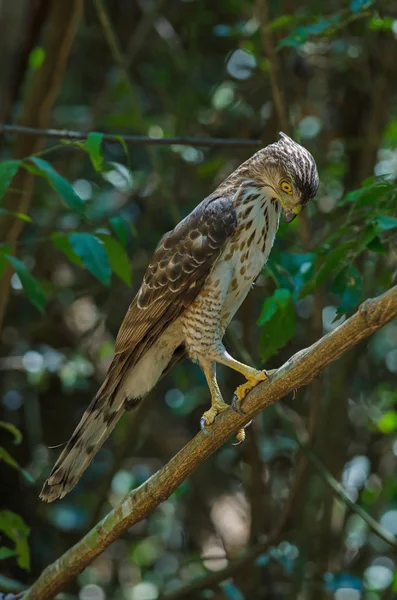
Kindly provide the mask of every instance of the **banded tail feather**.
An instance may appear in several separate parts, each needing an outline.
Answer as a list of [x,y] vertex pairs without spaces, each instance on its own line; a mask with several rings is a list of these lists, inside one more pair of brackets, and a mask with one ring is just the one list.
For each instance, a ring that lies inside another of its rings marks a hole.
[[90,404],[67,444],[55,464],[40,493],[40,498],[47,502],[62,498],[74,487],[81,476],[112,431],[125,410],[124,401],[120,394],[112,397],[97,396]]

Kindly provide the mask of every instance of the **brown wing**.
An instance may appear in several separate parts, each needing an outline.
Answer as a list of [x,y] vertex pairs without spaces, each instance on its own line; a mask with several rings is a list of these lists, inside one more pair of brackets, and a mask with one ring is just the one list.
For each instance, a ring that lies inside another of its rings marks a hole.
[[233,233],[237,225],[237,217],[231,198],[210,196],[198,205],[195,210],[177,225],[174,230],[165,235],[157,248],[145,275],[140,289],[130,306],[119,331],[116,342],[115,355],[106,380],[100,391],[106,395],[114,391],[119,382],[125,366],[132,367],[155,342],[164,330],[175,321],[197,296],[227,240]]
[[227,239],[236,228],[237,218],[231,199],[213,196],[205,200],[171,232],[164,236],[152,259],[139,292],[130,307],[120,329],[116,342],[116,353],[104,383],[89,406],[43,487],[41,498],[48,501],[64,496],[74,485],[114,427],[124,410],[124,400],[116,393],[124,375],[154,343],[162,333],[196,297],[224,246]]

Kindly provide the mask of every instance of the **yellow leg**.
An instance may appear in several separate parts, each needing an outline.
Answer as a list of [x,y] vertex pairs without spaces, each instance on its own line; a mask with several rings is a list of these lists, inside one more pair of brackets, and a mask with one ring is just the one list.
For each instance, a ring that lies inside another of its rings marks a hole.
[[[216,363],[212,360],[207,362],[200,362],[200,365],[203,370],[205,376],[211,393],[211,408],[204,412],[200,420],[200,427],[204,434],[209,436],[213,435],[208,431],[207,427],[213,423],[217,415],[227,409],[228,405],[224,401],[216,379]],[[238,431],[237,438],[240,444],[245,438],[245,433],[243,428]]]
[[217,357],[217,361],[240,373],[246,377],[247,382],[237,387],[234,393],[232,404],[233,409],[240,414],[244,416],[244,412],[241,409],[241,403],[249,391],[260,382],[269,379],[269,374],[272,372],[263,371],[255,369],[238,361],[232,357],[225,351],[221,356]]
[[205,376],[211,393],[211,408],[204,412],[200,421],[201,430],[207,435],[212,435],[206,428],[206,426],[211,425],[214,421],[216,416],[228,408],[228,406],[224,401],[216,379],[216,363],[212,361],[200,362],[200,365],[203,370]]

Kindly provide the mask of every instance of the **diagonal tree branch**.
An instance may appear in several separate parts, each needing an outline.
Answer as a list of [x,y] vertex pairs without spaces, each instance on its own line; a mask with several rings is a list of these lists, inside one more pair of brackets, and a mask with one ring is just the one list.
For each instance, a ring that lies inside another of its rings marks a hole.
[[130,527],[144,518],[159,504],[168,498],[179,485],[240,428],[264,409],[275,403],[298,387],[309,384],[325,367],[397,316],[397,285],[379,297],[366,300],[354,315],[337,328],[323,337],[311,346],[297,353],[273,374],[270,382],[266,381],[255,387],[248,395],[244,403],[245,417],[240,416],[230,409],[219,415],[213,429],[214,436],[206,437],[201,432],[161,469],[138,488],[127,495],[124,501],[110,513],[78,543],[51,565],[47,567],[39,578],[25,594],[25,600],[40,600],[52,598],[76,575],[80,572],[99,554]]
[[[120,143],[120,138],[128,144],[169,145],[181,145],[211,147],[254,147],[262,145],[262,141],[258,139],[244,139],[201,137],[178,136],[174,137],[155,138],[147,136],[135,135],[120,135],[116,133],[103,133],[103,140],[113,143]],[[22,134],[32,136],[38,136],[48,138],[62,139],[74,141],[83,140],[87,138],[89,132],[84,132],[59,129],[43,129],[12,124],[10,125],[0,125],[0,134]]]

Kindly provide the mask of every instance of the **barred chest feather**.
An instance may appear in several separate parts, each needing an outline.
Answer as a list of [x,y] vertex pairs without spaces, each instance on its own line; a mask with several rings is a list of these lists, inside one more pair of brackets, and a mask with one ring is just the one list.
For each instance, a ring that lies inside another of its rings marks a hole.
[[273,245],[279,222],[279,207],[277,201],[265,196],[263,191],[253,186],[248,185],[243,188],[235,202],[238,221],[237,229],[227,243],[221,255],[215,264],[203,288],[195,300],[186,310],[182,318],[182,324],[186,346],[191,358],[195,360],[204,353],[208,355],[212,347],[220,343],[226,328],[249,292],[251,285],[262,269]]
[[223,312],[230,312],[230,320],[238,309],[248,293],[253,282],[259,274],[267,260],[274,242],[279,223],[279,205],[277,200],[272,200],[265,195],[262,190],[254,186],[246,186],[236,203],[238,222],[237,230],[227,244],[219,260],[230,264],[233,270],[232,278],[229,287]]

